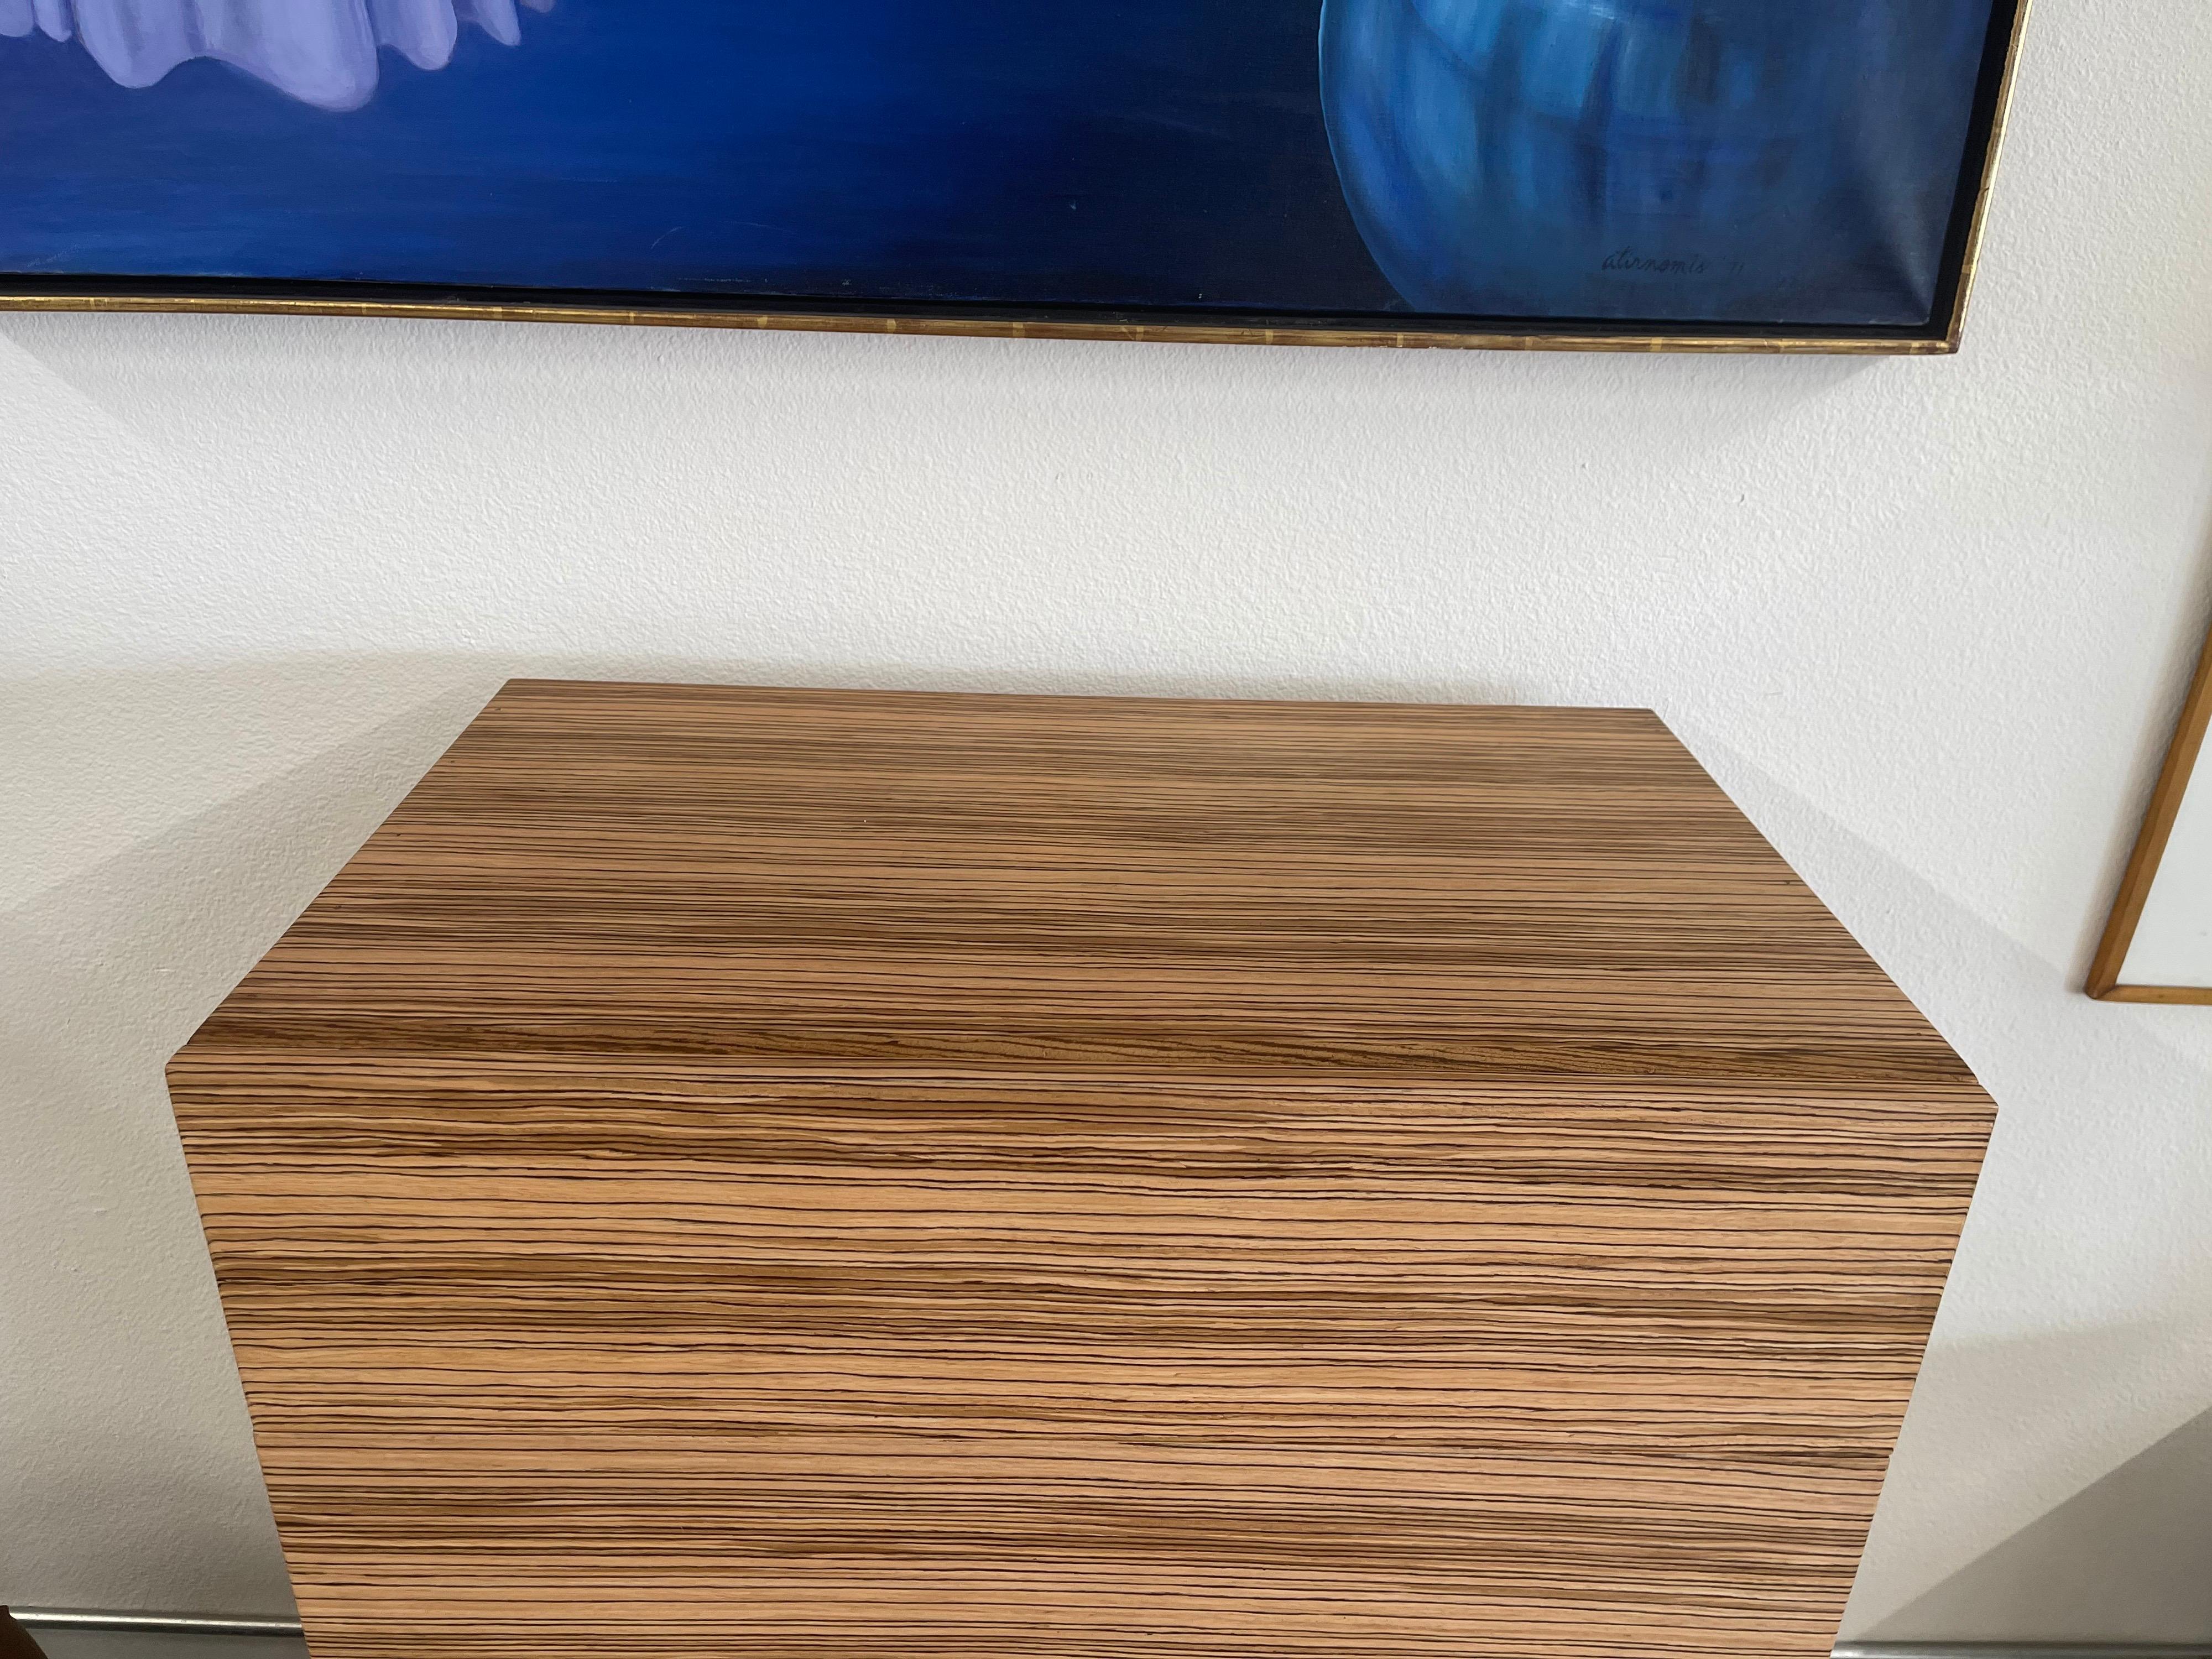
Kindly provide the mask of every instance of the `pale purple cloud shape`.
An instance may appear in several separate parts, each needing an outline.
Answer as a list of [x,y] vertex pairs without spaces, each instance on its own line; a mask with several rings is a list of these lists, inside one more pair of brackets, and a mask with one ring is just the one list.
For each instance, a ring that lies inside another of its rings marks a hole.
[[[340,112],[368,103],[379,82],[379,46],[390,46],[419,67],[435,70],[451,60],[461,26],[472,23],[504,45],[521,40],[516,0],[0,0],[0,36],[25,36],[38,29],[56,40],[77,40],[113,81],[127,88],[150,87],[186,59],[205,57],[229,64],[308,104]],[[539,13],[550,10],[555,0],[520,0]]]

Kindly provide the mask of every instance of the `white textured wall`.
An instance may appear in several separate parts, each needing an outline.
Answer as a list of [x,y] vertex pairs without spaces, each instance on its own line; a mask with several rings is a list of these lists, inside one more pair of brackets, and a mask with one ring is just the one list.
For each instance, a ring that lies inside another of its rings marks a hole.
[[2207,613],[2212,466],[2212,9],[2198,0],[2039,0],[1967,351],[1953,361],[1761,361],[1080,345],[273,319],[0,318],[0,1599],[257,1610],[287,1599],[157,1067],[502,676],[513,672],[815,684],[1636,703],[1662,711],[1976,1066],[2004,1107],[1985,1177],[1850,1620],[1860,1634],[2212,1638],[2202,1413],[2212,1407],[2212,1012],[2093,1006],[2074,993]]

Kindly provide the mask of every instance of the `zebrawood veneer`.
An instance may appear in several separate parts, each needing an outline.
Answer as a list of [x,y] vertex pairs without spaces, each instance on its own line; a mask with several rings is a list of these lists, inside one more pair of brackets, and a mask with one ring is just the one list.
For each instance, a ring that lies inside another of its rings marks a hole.
[[172,1086],[279,1522],[317,1659],[596,1659],[609,1652],[769,1659],[1545,1659],[1826,1654],[1981,1157],[1991,1109],[1967,1072],[1657,722],[1642,712],[879,695],[520,683],[506,689],[171,1065]]

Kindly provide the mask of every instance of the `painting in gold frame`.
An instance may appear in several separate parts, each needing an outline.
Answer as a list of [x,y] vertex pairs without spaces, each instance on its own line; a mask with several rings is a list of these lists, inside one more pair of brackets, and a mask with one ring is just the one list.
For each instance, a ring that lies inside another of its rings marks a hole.
[[18,159],[0,182],[0,307],[301,312],[1151,340],[1613,349],[1942,353],[1957,347],[2022,18],[2014,0],[1118,0],[1093,9],[1038,8],[1025,0],[829,0],[807,9],[748,0],[0,0],[0,149]]

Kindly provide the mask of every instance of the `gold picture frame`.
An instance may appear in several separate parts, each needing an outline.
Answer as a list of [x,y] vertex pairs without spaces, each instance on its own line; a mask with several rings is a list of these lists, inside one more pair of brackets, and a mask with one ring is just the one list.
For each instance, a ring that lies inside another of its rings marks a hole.
[[2089,996],[2102,1000],[2157,1004],[2212,1004],[2212,987],[2183,987],[2124,983],[2120,976],[2212,722],[2212,638],[2208,638],[2109,918],[2084,988]]
[[434,289],[392,284],[210,279],[0,278],[0,312],[214,313],[378,317],[987,337],[1338,347],[1766,355],[1943,356],[1959,350],[2030,1],[1998,0],[1992,16],[1993,46],[1976,103],[1936,306],[1926,326],[1765,330],[1735,325],[1528,324],[1439,317],[1267,317],[1072,307],[1031,309],[968,304],[830,307],[819,301],[743,300],[714,304],[689,295],[582,295],[556,290]]

